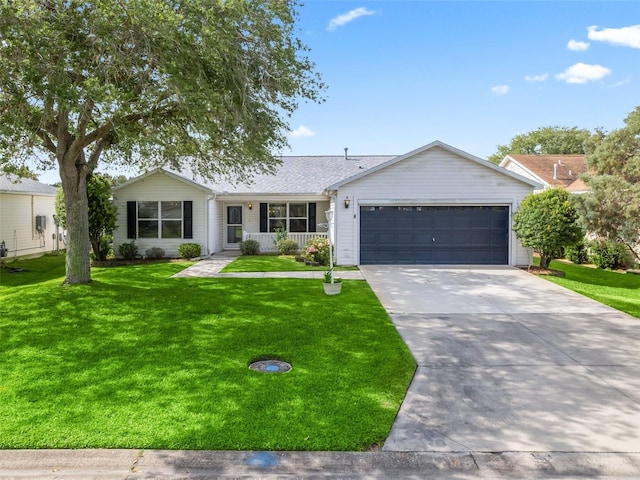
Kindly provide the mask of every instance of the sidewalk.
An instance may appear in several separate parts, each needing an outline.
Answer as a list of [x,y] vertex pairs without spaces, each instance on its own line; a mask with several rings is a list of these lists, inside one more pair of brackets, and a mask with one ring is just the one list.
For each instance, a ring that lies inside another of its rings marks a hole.
[[82,450],[0,450],[0,479],[119,479],[123,480],[146,479],[216,479],[241,478],[280,479],[285,478],[308,479],[324,478],[341,479],[490,479],[500,480],[530,478],[540,479],[559,478],[639,478],[640,454],[584,454],[551,452],[529,453],[500,453],[370,452],[277,452],[129,450],[86,449]]

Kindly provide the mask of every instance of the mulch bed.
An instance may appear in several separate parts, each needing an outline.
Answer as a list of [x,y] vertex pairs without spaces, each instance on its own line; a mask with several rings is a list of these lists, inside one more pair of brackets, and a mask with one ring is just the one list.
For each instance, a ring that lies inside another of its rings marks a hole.
[[522,269],[532,274],[537,275],[548,275],[560,277],[565,277],[565,272],[537,266],[530,266],[528,267],[519,267]]
[[129,260],[119,259],[115,259],[104,261],[93,261],[91,266],[100,267],[114,267],[118,266],[141,265],[162,262],[170,262],[174,263],[186,262],[190,260],[178,258],[179,259],[133,259]]

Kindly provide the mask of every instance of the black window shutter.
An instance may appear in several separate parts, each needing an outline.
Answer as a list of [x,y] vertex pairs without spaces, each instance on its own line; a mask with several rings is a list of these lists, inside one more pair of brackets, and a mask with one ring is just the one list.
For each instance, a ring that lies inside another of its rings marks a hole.
[[192,201],[183,201],[183,238],[188,239],[193,239],[193,230],[192,225],[193,221],[192,210]]
[[316,203],[309,203],[308,207],[309,211],[308,226],[308,231],[311,232],[316,232]]
[[136,216],[137,210],[137,201],[127,201],[127,239],[136,239],[136,228],[137,220]]
[[260,232],[268,232],[268,211],[267,207],[268,207],[267,203],[260,203]]

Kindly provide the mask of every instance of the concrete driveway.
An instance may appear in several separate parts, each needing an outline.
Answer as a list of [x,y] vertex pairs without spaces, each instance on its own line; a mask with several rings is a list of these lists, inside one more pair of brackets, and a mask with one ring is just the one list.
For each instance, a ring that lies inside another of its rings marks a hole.
[[640,452],[640,320],[634,318],[517,269],[506,267],[426,267],[362,266],[363,274],[382,302],[416,359],[419,367],[385,446],[384,451],[444,452]]

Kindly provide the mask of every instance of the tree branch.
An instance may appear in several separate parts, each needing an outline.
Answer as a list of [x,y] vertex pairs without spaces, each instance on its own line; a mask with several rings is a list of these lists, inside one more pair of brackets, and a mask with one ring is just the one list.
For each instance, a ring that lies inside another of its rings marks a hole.
[[93,150],[87,163],[87,169],[88,173],[92,173],[98,164],[99,158],[103,150],[111,144],[111,140],[110,136],[100,139]]
[[46,131],[42,129],[38,129],[36,132],[37,134],[42,140],[45,148],[51,152],[55,154],[57,152],[57,148],[56,146],[50,138]]
[[57,128],[56,137],[58,140],[58,144],[56,150],[56,155],[59,160],[64,158],[67,151],[67,147],[69,139],[68,126],[68,112],[59,109],[57,116]]
[[79,116],[77,128],[77,136],[82,142],[84,139],[87,127],[89,123],[92,118],[92,112],[96,102],[90,99],[85,103],[80,116]]

